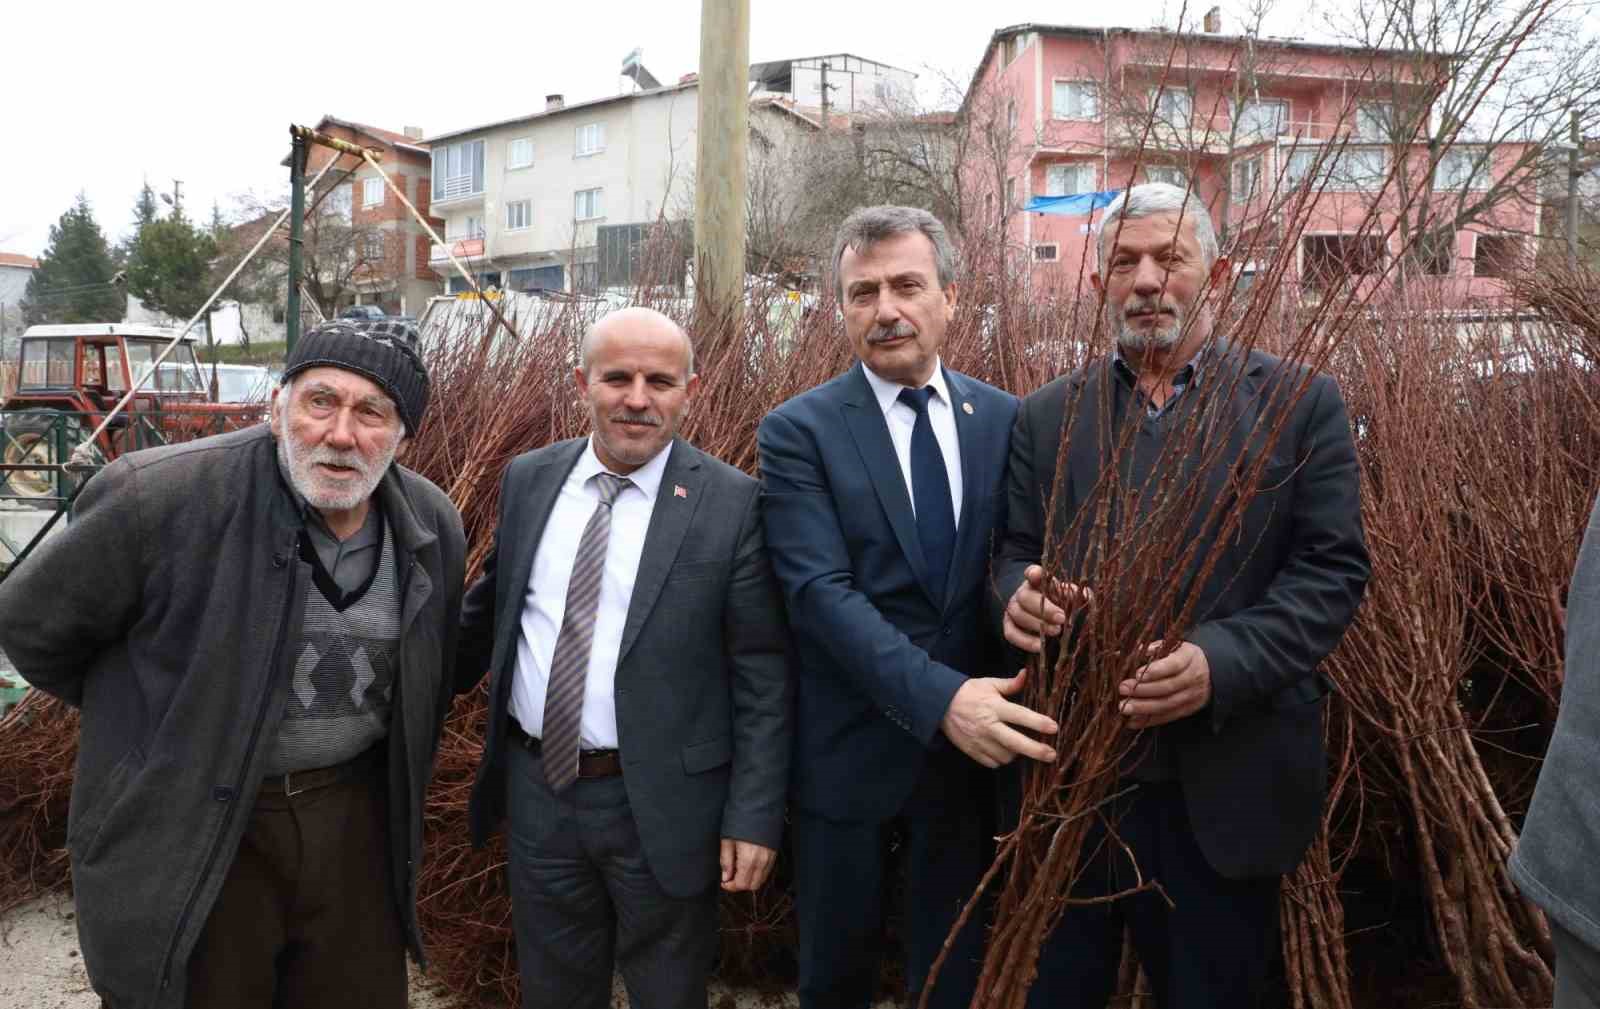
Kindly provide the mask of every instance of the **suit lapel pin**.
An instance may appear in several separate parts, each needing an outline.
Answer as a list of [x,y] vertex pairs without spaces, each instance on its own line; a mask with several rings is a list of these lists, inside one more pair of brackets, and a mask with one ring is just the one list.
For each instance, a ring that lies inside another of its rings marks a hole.
[[674,488],[674,497],[688,499],[688,490],[683,486],[675,483]]
[[974,413],[974,409],[970,402],[963,402],[962,407],[965,413],[970,416]]

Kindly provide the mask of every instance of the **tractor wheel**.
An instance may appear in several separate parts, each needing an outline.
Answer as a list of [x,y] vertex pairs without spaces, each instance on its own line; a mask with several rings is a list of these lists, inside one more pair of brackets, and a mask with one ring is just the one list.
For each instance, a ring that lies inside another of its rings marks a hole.
[[[81,418],[61,411],[41,409],[0,415],[0,457],[8,464],[26,464],[49,465],[68,462],[73,451],[86,437]],[[12,470],[0,475],[0,493],[22,503],[44,508],[56,508],[57,499],[70,494],[88,475],[51,471]],[[65,456],[56,458],[59,447],[65,449]],[[104,461],[97,450],[94,457]]]

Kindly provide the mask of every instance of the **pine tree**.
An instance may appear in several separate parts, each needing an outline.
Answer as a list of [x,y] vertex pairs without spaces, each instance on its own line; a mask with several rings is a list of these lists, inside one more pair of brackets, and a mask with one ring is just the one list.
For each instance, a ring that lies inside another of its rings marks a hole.
[[186,319],[198,311],[210,292],[210,261],[216,256],[216,243],[207,231],[193,227],[179,211],[146,225],[137,233],[130,248],[126,271],[128,291],[149,307],[178,319]]
[[146,178],[135,203],[131,229],[116,247],[113,254],[118,266],[125,266],[131,253],[133,245],[142,229],[159,218],[159,208],[156,195]]
[[113,281],[116,270],[110,250],[85,195],[80,192],[71,208],[65,212],[51,229],[49,243],[27,285],[22,304],[27,323],[121,322],[125,311],[125,294]]

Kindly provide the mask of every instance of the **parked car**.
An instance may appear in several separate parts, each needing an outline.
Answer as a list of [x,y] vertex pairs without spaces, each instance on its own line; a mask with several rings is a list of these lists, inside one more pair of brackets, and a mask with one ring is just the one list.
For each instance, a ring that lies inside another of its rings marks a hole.
[[214,368],[216,376],[216,390],[215,403],[264,403],[269,397],[272,389],[276,383],[272,372],[264,366],[254,365],[201,363],[199,367],[204,381],[210,383]]
[[350,306],[341,311],[338,317],[342,319],[371,320],[380,320],[386,318],[386,314],[378,305],[364,304]]

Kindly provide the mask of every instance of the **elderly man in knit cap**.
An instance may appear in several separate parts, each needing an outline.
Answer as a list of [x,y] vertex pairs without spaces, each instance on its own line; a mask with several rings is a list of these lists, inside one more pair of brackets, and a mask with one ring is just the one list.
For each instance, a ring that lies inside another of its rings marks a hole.
[[414,910],[424,791],[452,692],[455,637],[463,583],[464,541],[459,514],[438,487],[392,461],[425,412],[429,383],[408,325],[337,322],[311,329],[291,353],[267,425],[120,457],[86,484],[66,530],[0,584],[0,645],[27,681],[80,709],[80,744],[67,833],[81,947],[91,984],[110,1009],[286,1006],[403,1009],[406,1003],[405,949],[422,958]]

